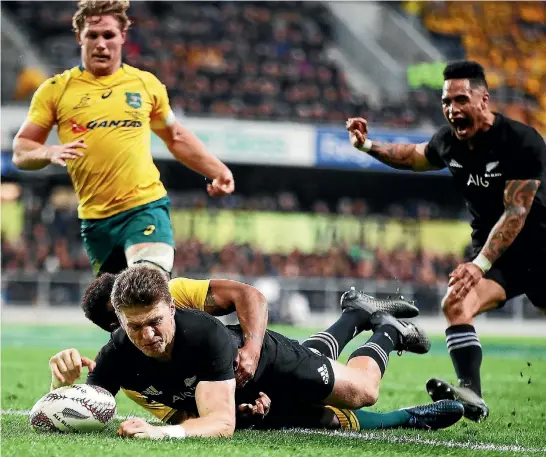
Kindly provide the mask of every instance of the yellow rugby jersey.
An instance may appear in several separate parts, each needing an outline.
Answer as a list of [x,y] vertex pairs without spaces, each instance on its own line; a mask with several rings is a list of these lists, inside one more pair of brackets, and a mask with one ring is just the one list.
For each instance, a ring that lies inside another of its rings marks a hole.
[[195,280],[181,277],[170,280],[168,284],[170,293],[176,306],[180,308],[192,308],[204,311],[204,305],[210,282],[210,280]]
[[95,77],[81,67],[75,67],[45,81],[34,94],[26,120],[41,127],[51,129],[56,123],[60,140],[63,144],[82,139],[87,146],[83,157],[67,161],[67,168],[79,201],[78,214],[81,219],[101,219],[159,199],[166,195],[166,190],[160,180],[160,174],[152,159],[150,147],[152,128],[164,128],[172,115],[165,86],[152,74],[124,64],[115,74],[103,77]]
[[175,414],[177,410],[152,400],[150,400],[145,396],[138,392],[122,388],[121,390],[125,393],[125,395],[163,422],[168,422],[171,417]]
[[150,399],[138,392],[122,388],[122,390],[126,396],[145,409],[151,414],[163,422],[172,424],[181,423],[187,419],[197,417],[190,413],[174,409],[163,404]]

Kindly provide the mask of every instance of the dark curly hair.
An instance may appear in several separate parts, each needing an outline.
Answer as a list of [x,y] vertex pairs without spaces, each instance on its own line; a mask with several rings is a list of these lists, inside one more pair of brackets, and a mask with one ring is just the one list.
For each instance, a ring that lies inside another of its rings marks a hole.
[[111,332],[115,330],[120,325],[116,314],[112,306],[109,306],[111,292],[112,292],[117,275],[109,273],[104,273],[96,279],[86,288],[82,302],[82,308],[86,317],[92,322],[106,331]]

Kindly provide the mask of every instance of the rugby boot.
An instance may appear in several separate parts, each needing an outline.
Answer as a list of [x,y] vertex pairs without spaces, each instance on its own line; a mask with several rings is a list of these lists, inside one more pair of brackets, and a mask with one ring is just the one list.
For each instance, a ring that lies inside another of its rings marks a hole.
[[[418,315],[419,311],[413,302],[407,300],[402,297],[394,298],[381,299],[365,294],[361,291],[357,291],[352,286],[351,289],[345,292],[342,296],[340,301],[342,312],[353,310],[363,310],[365,313],[365,319],[369,320],[374,312],[379,311],[383,311],[397,318],[411,318]],[[361,330],[370,330],[372,325],[368,322],[364,322],[360,327]]]
[[463,417],[464,411],[464,407],[459,401],[445,400],[441,400],[434,403],[405,408],[402,409],[411,415],[407,425],[402,428],[434,430],[444,429],[451,426],[457,422]]
[[464,407],[464,417],[476,422],[480,422],[486,419],[489,414],[489,410],[486,404],[482,398],[469,388],[464,386],[455,386],[443,380],[432,378],[427,382],[426,387],[428,393],[433,401],[446,400],[452,400],[460,402]]
[[395,348],[400,355],[402,351],[412,352],[419,354],[426,354],[430,349],[431,343],[425,331],[412,322],[399,320],[384,311],[377,311],[371,315],[370,322],[374,331],[381,326],[385,325],[389,325],[395,328],[398,332],[399,338],[394,342]]

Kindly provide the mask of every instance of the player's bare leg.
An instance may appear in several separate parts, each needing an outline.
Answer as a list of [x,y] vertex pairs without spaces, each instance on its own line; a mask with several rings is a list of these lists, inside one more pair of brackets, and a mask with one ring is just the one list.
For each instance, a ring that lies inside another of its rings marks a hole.
[[481,396],[481,389],[480,370],[482,359],[482,348],[472,322],[474,317],[480,313],[496,308],[498,304],[506,299],[506,292],[497,282],[483,278],[471,289],[463,299],[457,298],[449,288],[442,302],[442,308],[449,325],[446,331],[446,342],[459,382],[459,386],[454,386],[445,381],[433,378],[427,382],[427,390],[435,402],[441,399],[451,399],[459,401],[465,406],[465,417],[475,421],[483,420],[488,416],[489,411]]
[[406,351],[423,354],[430,350],[430,342],[426,334],[413,323],[401,321],[382,311],[378,311],[372,315],[370,321],[374,334],[366,343],[358,348],[351,355],[346,366],[332,361],[332,365],[335,381],[332,393],[323,401],[327,404],[338,407],[355,409],[375,404],[379,395],[379,384],[388,364],[389,353],[393,351]]
[[156,242],[151,242],[149,243],[138,243],[131,246],[126,249],[125,254],[127,261],[129,267],[139,264],[144,264],[162,271],[166,276],[169,280],[172,271],[174,263],[174,247],[166,243]]

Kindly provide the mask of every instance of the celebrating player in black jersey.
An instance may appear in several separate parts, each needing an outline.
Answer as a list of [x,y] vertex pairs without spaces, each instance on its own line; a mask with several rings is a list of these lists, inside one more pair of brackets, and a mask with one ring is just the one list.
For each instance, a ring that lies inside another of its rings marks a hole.
[[[143,266],[129,269],[119,275],[112,290],[112,302],[122,327],[114,332],[109,343],[103,347],[96,359],[96,364],[86,360],[85,364],[93,368],[88,377],[87,383],[101,386],[115,395],[122,388],[142,393],[168,406],[198,415],[183,422],[183,426],[154,427],[140,419],[123,422],[119,431],[120,435],[141,437],[230,436],[235,428],[235,404],[251,403],[264,391],[274,403],[327,404],[335,407],[355,409],[376,403],[381,379],[387,366],[389,353],[393,350],[426,353],[431,345],[426,335],[413,324],[401,321],[382,311],[367,313],[367,309],[360,309],[361,317],[366,315],[364,327],[375,331],[369,341],[352,353],[347,365],[342,365],[273,331],[266,331],[257,370],[253,379],[235,392],[234,368],[238,348],[243,343],[240,325],[225,327],[219,321],[200,311],[175,309],[167,282],[157,270]],[[51,369],[58,385],[73,382],[75,367],[66,365],[66,359],[56,357]],[[347,307],[359,295],[354,293],[347,296]]]
[[479,313],[496,308],[512,297],[525,293],[535,306],[544,311],[546,307],[546,148],[544,140],[535,129],[490,110],[488,88],[483,69],[478,63],[466,61],[449,64],[445,69],[442,102],[443,113],[449,125],[441,128],[428,143],[414,144],[386,144],[368,140],[367,122],[361,118],[348,119],[347,126],[353,146],[394,168],[422,171],[448,168],[463,194],[472,217],[472,256],[450,273],[448,289],[441,305],[449,325],[446,331],[447,345],[461,386],[453,386],[442,380],[432,379],[427,383],[427,390],[433,399],[452,398],[460,400],[465,406],[465,416],[476,421],[486,418],[489,410],[481,397],[480,368],[483,352],[471,320]]

